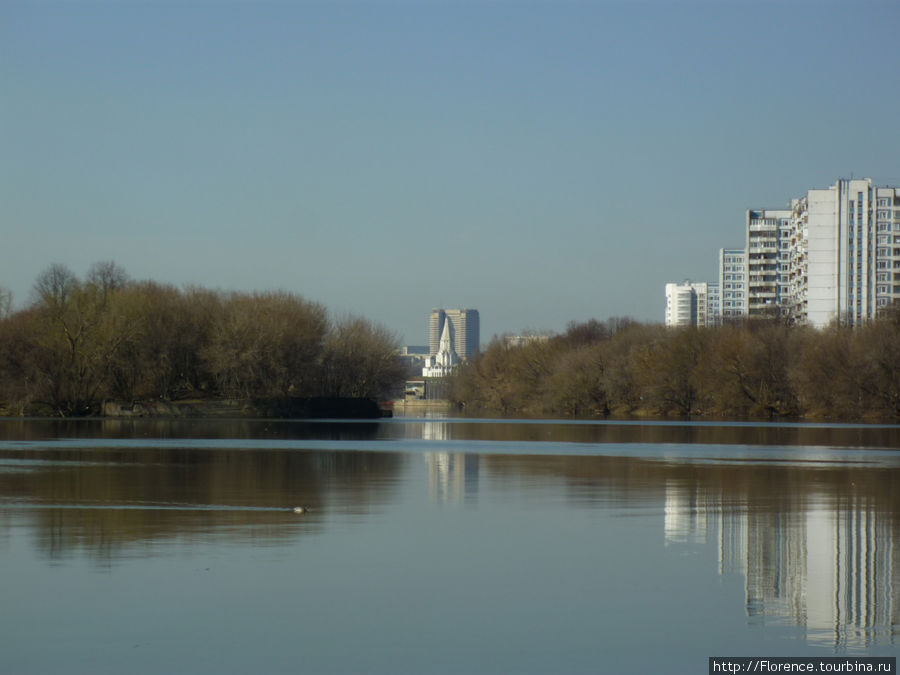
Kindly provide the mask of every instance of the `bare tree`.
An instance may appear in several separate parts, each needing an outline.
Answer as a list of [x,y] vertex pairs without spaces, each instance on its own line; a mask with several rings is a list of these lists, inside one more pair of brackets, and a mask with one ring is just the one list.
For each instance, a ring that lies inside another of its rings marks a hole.
[[400,339],[385,328],[360,317],[349,317],[333,327],[325,343],[322,359],[322,372],[321,379],[324,395],[365,398],[381,398],[389,395],[402,384],[404,377],[404,368],[397,355]]
[[93,264],[90,269],[86,278],[87,283],[96,287],[105,299],[112,292],[121,290],[125,288],[129,281],[128,275],[123,268],[119,266],[113,261],[101,261]]
[[58,310],[64,308],[79,285],[78,280],[68,267],[62,264],[56,263],[49,267],[38,276],[33,287],[37,302],[48,308]]
[[298,396],[308,395],[316,387],[316,368],[327,327],[326,311],[322,306],[287,293],[243,294],[235,293],[224,300],[220,311],[214,320],[214,328],[208,344],[202,351],[203,361],[214,376],[221,392],[227,396],[240,398]]

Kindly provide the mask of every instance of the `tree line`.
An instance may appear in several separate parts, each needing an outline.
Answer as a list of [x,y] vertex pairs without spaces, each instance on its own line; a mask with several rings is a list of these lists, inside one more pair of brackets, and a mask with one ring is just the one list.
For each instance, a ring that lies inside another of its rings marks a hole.
[[736,322],[709,328],[671,328],[624,319],[570,323],[566,333],[516,346],[496,337],[477,357],[461,367],[451,380],[452,401],[469,414],[578,417],[638,415],[756,419],[900,420],[900,312],[892,311],[864,327],[852,328],[835,324],[823,330],[790,325],[773,319]]
[[22,311],[0,313],[0,409],[14,415],[41,414],[68,416],[97,414],[104,400],[127,401],[153,399],[172,401],[194,398],[261,399],[295,397],[343,397],[380,398],[401,387],[406,373],[397,356],[398,338],[387,329],[359,316],[333,321],[323,306],[288,292],[243,293],[215,291],[197,287],[182,289],[152,281],[132,281],[121,267],[111,262],[96,263],[82,280],[63,265],[51,265],[34,282],[34,301]]

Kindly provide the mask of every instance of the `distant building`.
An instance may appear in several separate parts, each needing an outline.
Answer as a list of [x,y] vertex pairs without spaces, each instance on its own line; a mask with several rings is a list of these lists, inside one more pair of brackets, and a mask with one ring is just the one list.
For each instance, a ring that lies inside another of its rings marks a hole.
[[792,293],[785,305],[795,321],[821,327],[836,319],[850,325],[859,325],[874,319],[879,311],[900,300],[900,187],[876,187],[871,179],[841,179],[828,188],[809,190],[806,196],[792,202],[792,236],[787,267]]
[[707,308],[706,320],[705,325],[708,326],[718,325],[721,321],[721,285],[717,282],[707,282],[707,296],[706,300]]
[[426,382],[423,377],[406,379],[404,398],[408,400],[413,399],[418,400],[422,400],[426,398]]
[[827,189],[809,189],[804,197],[792,200],[790,210],[751,210],[747,212],[747,316],[781,316],[797,323],[823,327],[835,319],[850,325],[860,325],[875,318],[879,311],[900,299],[900,246],[900,207],[900,187],[876,187],[871,179],[841,179]]
[[444,321],[443,328],[438,350],[435,354],[427,357],[425,363],[422,373],[424,377],[443,377],[450,374],[459,362],[459,358],[453,346],[452,339],[451,323],[448,321]]
[[[872,179],[841,179],[825,189],[810,189],[803,197],[792,200],[789,209],[748,209],[745,218],[746,249],[724,248],[719,251],[719,295],[716,316],[721,320],[740,317],[780,317],[795,323],[823,327],[836,320],[850,326],[861,325],[874,319],[880,311],[900,301],[900,187],[876,187]],[[666,325],[705,325],[700,317],[703,311],[698,289],[679,284],[667,284]],[[714,293],[708,288],[706,325],[710,325],[710,309],[715,303]]]
[[505,345],[509,348],[514,348],[526,346],[526,345],[536,343],[545,343],[549,341],[550,337],[549,335],[532,334],[526,334],[522,335],[508,335],[503,338]]
[[782,307],[787,304],[788,288],[788,264],[791,223],[791,209],[751,209],[746,212],[746,269],[747,295],[746,314],[751,317],[776,317],[782,314]]
[[684,326],[709,326],[717,323],[719,317],[720,291],[719,284],[714,282],[691,282],[687,281],[681,284],[675,283],[666,284],[665,290],[666,296],[665,325],[673,327]]
[[453,349],[459,358],[464,360],[470,358],[478,351],[480,343],[480,321],[478,309],[433,309],[430,316],[429,325],[429,354],[433,356],[439,351],[444,325],[449,322]]
[[737,248],[724,248],[719,250],[718,271],[720,291],[719,316],[720,321],[743,317],[746,313],[747,284],[746,279],[746,250]]
[[419,346],[408,345],[401,348],[398,355],[400,360],[405,365],[409,372],[414,372],[419,373],[424,365],[426,359],[429,355],[429,349],[427,345]]
[[665,287],[666,300],[665,313],[665,325],[670,327],[695,325],[696,319],[696,295],[688,282],[682,284],[668,283]]

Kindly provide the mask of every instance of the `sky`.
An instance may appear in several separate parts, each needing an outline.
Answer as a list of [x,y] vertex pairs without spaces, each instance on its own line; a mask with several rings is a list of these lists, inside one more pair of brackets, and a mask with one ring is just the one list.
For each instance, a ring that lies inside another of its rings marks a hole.
[[16,308],[27,306],[35,278],[51,264],[62,263],[82,277],[94,262],[113,260],[136,279],[235,291],[287,290],[324,305],[334,317],[363,315],[395,331],[404,344],[424,344],[432,307],[479,309],[483,343],[496,334],[564,330],[569,322],[620,316],[662,322],[666,282],[715,280],[718,248],[743,245],[745,209],[783,206],[812,188],[824,188],[842,177],[872,177],[878,185],[900,184],[900,2],[771,0],[447,1],[78,1],[0,0],[0,285],[12,291]]

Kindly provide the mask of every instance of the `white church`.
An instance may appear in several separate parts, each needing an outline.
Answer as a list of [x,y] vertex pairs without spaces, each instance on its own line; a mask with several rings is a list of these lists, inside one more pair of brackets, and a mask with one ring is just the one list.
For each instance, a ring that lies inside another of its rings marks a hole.
[[448,319],[444,324],[437,353],[426,358],[424,367],[422,373],[424,377],[443,377],[451,373],[454,368],[459,364],[459,357],[453,347],[453,342],[451,334],[451,323]]

